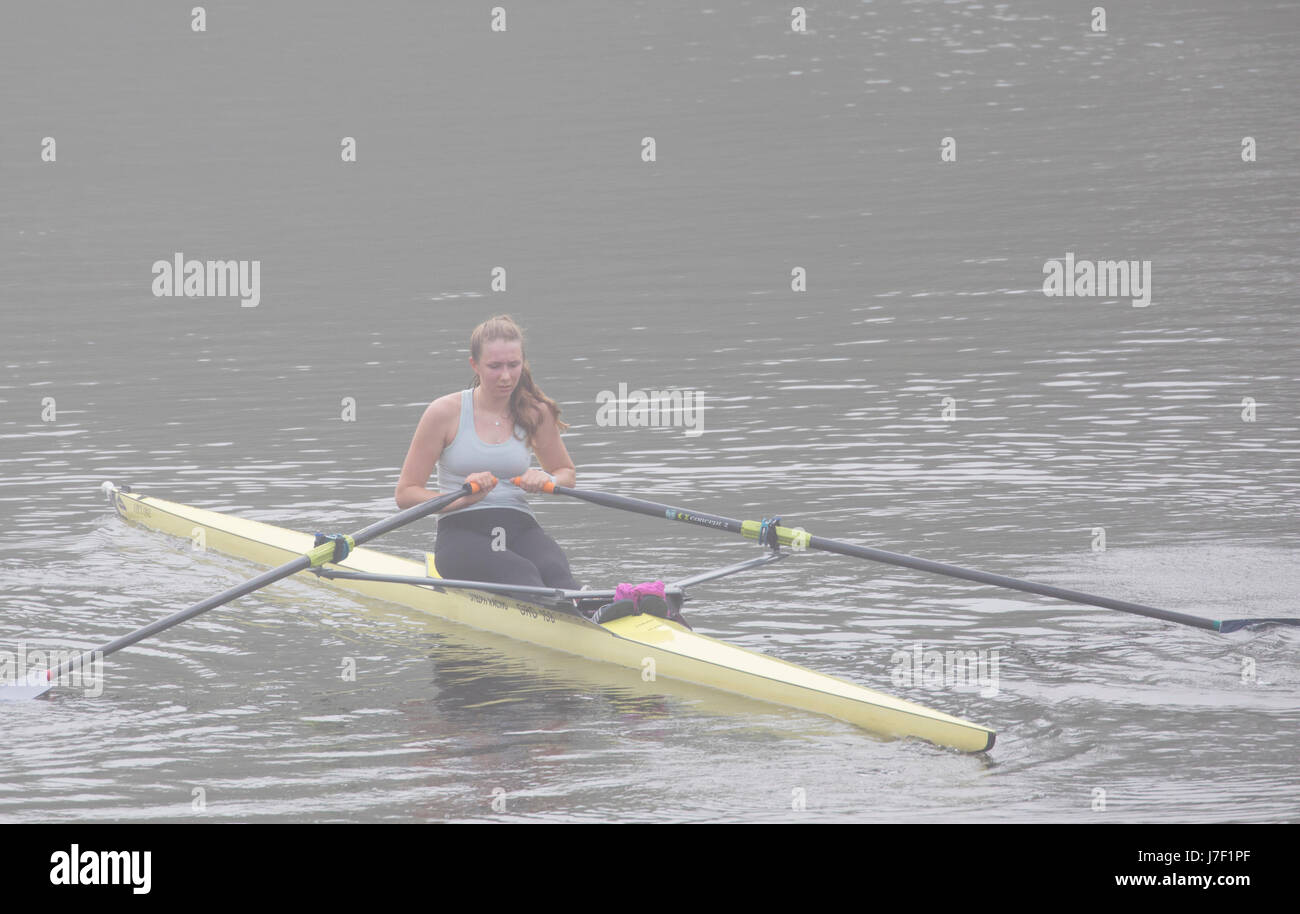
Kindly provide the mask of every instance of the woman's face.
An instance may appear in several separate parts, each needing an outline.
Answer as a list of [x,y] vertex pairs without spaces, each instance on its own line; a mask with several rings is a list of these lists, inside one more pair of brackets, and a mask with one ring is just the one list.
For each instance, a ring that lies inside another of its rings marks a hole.
[[477,362],[471,357],[471,366],[485,391],[491,391],[507,396],[518,383],[523,365],[522,344],[518,341],[493,340],[485,343],[482,348],[481,359]]

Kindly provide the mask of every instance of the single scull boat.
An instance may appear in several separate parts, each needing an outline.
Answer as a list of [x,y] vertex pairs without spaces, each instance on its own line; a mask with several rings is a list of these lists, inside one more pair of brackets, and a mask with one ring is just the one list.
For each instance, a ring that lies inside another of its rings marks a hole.
[[[888,738],[912,737],[966,752],[984,752],[994,745],[995,731],[947,714],[693,632],[674,621],[651,615],[630,615],[597,625],[571,610],[574,603],[558,590],[521,596],[519,588],[493,588],[489,585],[455,586],[432,576],[430,564],[357,547],[342,562],[320,565],[317,575],[332,584],[457,622],[547,647],[641,671],[652,660],[657,677],[686,681],[781,705],[836,717]],[[201,535],[206,548],[264,565],[279,565],[312,551],[315,541],[312,535],[112,487],[108,491],[117,510],[127,520],[186,539]],[[669,587],[669,596],[681,600],[688,586],[769,563],[788,553],[769,553],[741,563],[694,576]],[[593,592],[584,596],[598,599],[609,595]]]

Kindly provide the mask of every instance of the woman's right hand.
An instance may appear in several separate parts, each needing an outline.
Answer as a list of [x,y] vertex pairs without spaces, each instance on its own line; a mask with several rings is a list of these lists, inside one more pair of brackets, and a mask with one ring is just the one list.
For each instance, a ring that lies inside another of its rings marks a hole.
[[498,479],[491,473],[487,471],[472,473],[466,477],[466,482],[478,486],[478,491],[461,500],[462,506],[467,506],[482,500],[498,483]]

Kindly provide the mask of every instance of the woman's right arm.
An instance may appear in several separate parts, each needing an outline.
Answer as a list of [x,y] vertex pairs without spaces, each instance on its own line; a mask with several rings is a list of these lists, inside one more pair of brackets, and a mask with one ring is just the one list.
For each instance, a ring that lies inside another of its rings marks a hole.
[[[459,400],[447,396],[432,402],[422,416],[409,447],[394,494],[398,507],[404,509],[424,502],[441,494],[427,490],[427,485],[443,449],[447,431],[452,425]],[[487,474],[471,474],[469,479],[479,483],[483,491],[458,500],[444,510],[456,510],[480,501],[495,484],[495,480],[489,481]]]

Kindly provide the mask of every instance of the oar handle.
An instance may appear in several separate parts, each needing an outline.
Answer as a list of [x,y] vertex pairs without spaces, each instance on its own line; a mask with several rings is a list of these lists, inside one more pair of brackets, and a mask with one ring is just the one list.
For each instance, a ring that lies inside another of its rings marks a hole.
[[[542,485],[542,491],[551,494],[565,494],[561,492],[557,493],[557,485],[552,481],[548,481]],[[510,482],[517,486],[522,486],[522,475],[511,478]]]

